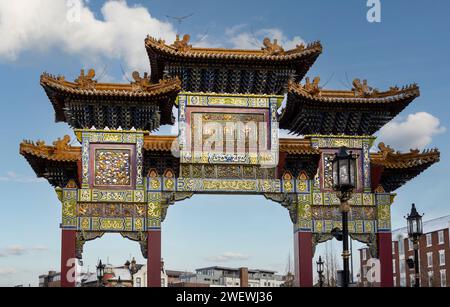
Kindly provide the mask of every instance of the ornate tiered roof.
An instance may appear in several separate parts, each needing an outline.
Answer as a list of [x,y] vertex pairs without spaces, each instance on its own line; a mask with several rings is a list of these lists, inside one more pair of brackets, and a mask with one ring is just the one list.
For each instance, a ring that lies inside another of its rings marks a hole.
[[279,119],[280,123],[280,128],[289,130],[292,134],[303,135],[313,134],[330,135],[372,135],[409,105],[412,101],[420,95],[419,87],[414,84],[402,88],[392,87],[386,91],[380,91],[369,86],[366,80],[362,82],[358,79],[354,80],[352,90],[348,91],[338,90],[327,90],[319,87],[320,78],[315,78],[312,83],[308,77],[304,85],[293,82],[289,83],[289,89],[287,103]]
[[157,83],[151,83],[147,74],[141,77],[137,71],[133,73],[134,81],[129,84],[98,83],[95,79],[95,70],[90,70],[86,75],[83,69],[80,75],[74,82],[69,82],[62,76],[54,76],[44,73],[41,77],[41,83],[54,107],[57,122],[66,122],[75,129],[96,127],[101,128],[105,127],[129,129],[133,127],[151,131],[159,128],[160,124],[173,124],[174,120],[172,113],[173,104],[180,89],[180,81],[175,78],[167,80],[162,80]]
[[308,71],[322,51],[322,46],[318,41],[306,46],[302,44],[291,50],[285,51],[283,47],[278,44],[277,39],[273,42],[267,38],[263,40],[263,47],[259,50],[250,50],[211,48],[196,48],[189,44],[190,36],[186,34],[181,40],[178,36],[174,44],[168,45],[165,41],[148,37],[145,42],[151,65],[152,73],[152,81],[157,81],[167,75],[181,78],[183,91],[200,92],[233,93],[262,94],[284,94],[290,79],[300,81]]
[[402,186],[407,182],[414,178],[434,164],[440,161],[440,153],[438,149],[428,150],[421,152],[418,150],[412,150],[408,153],[404,153],[396,152],[391,148],[383,143],[379,143],[379,152],[371,154],[372,167],[375,179],[383,188],[387,192],[391,192]]
[[70,144],[71,137],[66,136],[65,137],[54,142],[52,146],[46,145],[44,141],[39,141],[35,142],[29,141],[25,141],[20,144],[20,154],[24,156],[35,172],[38,177],[47,179],[51,185],[55,186],[64,187],[71,179],[78,178],[78,163],[81,159],[81,147],[72,147]]

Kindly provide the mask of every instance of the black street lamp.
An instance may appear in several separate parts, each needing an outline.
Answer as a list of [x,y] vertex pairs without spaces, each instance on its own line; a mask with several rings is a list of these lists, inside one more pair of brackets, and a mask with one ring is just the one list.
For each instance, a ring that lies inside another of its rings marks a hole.
[[356,168],[357,159],[355,155],[354,156],[350,150],[349,154],[346,147],[341,147],[332,162],[333,189],[338,192],[337,195],[340,200],[341,205],[340,208],[342,215],[342,230],[343,252],[342,256],[343,258],[343,287],[348,287],[350,281],[349,258],[350,259],[348,225],[348,212],[351,210],[348,202],[351,199],[353,191],[356,186]]
[[317,272],[319,276],[319,287],[323,288],[323,278],[324,266],[324,262],[322,260],[321,256],[319,256],[319,260],[316,262],[317,266]]
[[419,259],[419,240],[423,233],[423,226],[422,221],[423,213],[421,216],[416,209],[415,204],[412,204],[411,212],[406,216],[407,222],[408,233],[409,239],[413,242],[414,250],[414,256],[415,278],[415,287],[419,287],[420,285]]
[[105,265],[103,265],[101,260],[100,260],[96,268],[98,281],[98,287],[102,287],[103,286],[103,282],[102,282],[104,275],[104,273]]

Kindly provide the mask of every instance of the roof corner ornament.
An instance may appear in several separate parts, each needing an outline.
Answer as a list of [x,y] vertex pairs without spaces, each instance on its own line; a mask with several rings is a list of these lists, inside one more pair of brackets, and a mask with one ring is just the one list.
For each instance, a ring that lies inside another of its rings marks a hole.
[[319,95],[320,93],[320,86],[319,88],[320,81],[320,77],[318,76],[314,78],[312,84],[309,77],[308,76],[305,80],[306,82],[304,86],[303,87],[310,95],[315,96]]
[[132,74],[132,79],[133,77],[134,82],[131,82],[133,92],[134,91],[143,91],[150,86],[150,80],[147,72],[144,73],[143,77],[141,77],[139,72],[138,71],[134,71]]
[[383,156],[383,158],[386,158],[388,154],[392,154],[395,153],[394,149],[392,149],[389,145],[385,145],[385,144],[386,143],[382,142],[380,143],[379,143],[378,147]]
[[90,69],[86,76],[83,68],[80,73],[80,75],[75,81],[75,82],[80,88],[85,89],[95,89],[95,85],[97,84],[97,81],[92,79],[95,77],[95,71],[94,69]]
[[46,146],[45,141],[41,140],[39,140],[36,142],[36,146],[39,148],[44,148]]
[[56,151],[60,152],[69,149],[71,146],[69,144],[71,140],[70,136],[67,135],[62,138],[63,139],[59,138],[54,142],[53,143],[54,146]]
[[192,45],[189,44],[190,39],[190,35],[186,34],[184,35],[182,40],[180,40],[180,37],[177,33],[175,42],[171,45],[178,51],[185,52],[190,50],[191,48],[192,50]]
[[266,37],[263,41],[264,48],[263,46],[262,50],[271,55],[277,55],[282,54],[285,52],[283,48],[278,44],[278,40],[276,39],[274,39],[273,44],[270,39]]
[[355,79],[353,82],[353,86],[352,91],[354,91],[356,97],[372,97],[376,95],[379,91],[376,89],[369,86],[367,80],[363,80],[362,83],[360,79]]

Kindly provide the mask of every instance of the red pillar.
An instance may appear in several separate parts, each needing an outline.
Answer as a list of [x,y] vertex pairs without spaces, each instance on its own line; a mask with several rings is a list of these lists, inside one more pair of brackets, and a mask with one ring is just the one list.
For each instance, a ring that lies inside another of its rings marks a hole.
[[148,231],[147,262],[147,287],[161,287],[161,229],[157,230],[152,230]]
[[295,264],[295,276],[296,286],[303,287],[312,287],[313,285],[312,259],[313,258],[312,249],[312,233],[308,232],[296,232],[294,235],[294,242]]
[[392,247],[392,235],[389,231],[388,233],[377,233],[378,245],[378,249],[380,264],[380,287],[394,287],[393,280],[393,270]]
[[76,230],[68,230],[62,229],[61,254],[61,287],[76,287],[76,266],[77,262],[76,255]]

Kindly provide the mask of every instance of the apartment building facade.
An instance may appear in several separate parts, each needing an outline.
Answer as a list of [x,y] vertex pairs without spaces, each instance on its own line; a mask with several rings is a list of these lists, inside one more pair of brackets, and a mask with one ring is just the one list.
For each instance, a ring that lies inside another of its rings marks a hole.
[[[450,215],[423,222],[423,234],[419,241],[419,261],[420,283],[420,287],[450,287]],[[415,283],[415,269],[408,266],[408,259],[414,259],[414,252],[413,243],[409,240],[406,227],[392,231],[393,268],[394,287],[412,287]],[[360,249],[360,284],[363,286],[376,286],[376,283],[371,282],[370,278],[372,261],[370,261],[371,257],[368,248]]]

